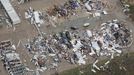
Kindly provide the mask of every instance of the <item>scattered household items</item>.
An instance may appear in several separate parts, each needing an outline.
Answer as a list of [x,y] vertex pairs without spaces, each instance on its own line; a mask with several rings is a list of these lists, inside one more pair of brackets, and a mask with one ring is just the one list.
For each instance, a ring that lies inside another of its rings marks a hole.
[[[128,48],[132,43],[133,42],[132,35],[131,36],[132,31],[127,28],[126,27],[123,23],[119,22],[117,19],[113,20],[112,20],[105,23],[101,24],[101,27],[100,32],[98,32],[95,38],[93,44],[91,41],[93,49],[91,55],[92,53],[92,57],[94,53],[95,54],[100,57],[101,56],[105,56],[109,57],[110,55],[110,59],[102,66],[101,67],[101,68],[105,68],[105,66],[106,66],[111,62],[109,61],[115,57],[113,56],[120,56],[120,53],[121,55],[123,51],[122,49]],[[96,65],[97,61],[98,63],[98,58],[93,64],[93,70],[95,67],[98,71],[99,70],[101,69],[97,66]],[[93,72],[95,72],[94,70]]]
[[[61,17],[68,18],[72,15],[76,15],[77,14],[77,10],[80,8],[86,7],[85,8],[88,12],[92,13],[92,14],[94,17],[103,15],[107,15],[109,13],[104,9],[105,7],[105,3],[102,2],[104,1],[98,0],[85,0],[87,1],[79,0],[81,1],[77,0],[70,0],[68,1],[62,5],[58,6],[59,5],[54,5],[54,7],[50,9],[47,10],[49,11],[47,11],[50,16],[55,16],[61,18]],[[82,11],[84,11],[83,9]]]
[[126,4],[128,3],[123,0],[120,0],[123,8],[123,12],[127,15],[129,14],[130,8],[129,10],[130,6],[129,4]]
[[[132,31],[127,28],[126,28],[125,24],[121,22],[116,19],[114,19],[101,24],[99,29],[95,30],[79,30],[79,28],[71,27],[70,30],[66,30],[62,32],[61,32],[51,35],[38,36],[36,37],[32,40],[28,41],[28,42],[25,46],[29,53],[33,55],[33,59],[38,67],[42,68],[43,66],[44,71],[48,69],[50,69],[57,68],[59,63],[63,61],[61,60],[66,60],[68,63],[73,64],[77,64],[82,65],[86,64],[87,58],[89,56],[94,57],[92,58],[96,59],[95,64],[94,62],[92,71],[94,72],[98,72],[94,70],[96,69],[98,70],[102,69],[100,68],[96,65],[99,57],[103,57],[104,56],[110,59],[109,61],[104,64],[107,65],[110,61],[112,59],[116,56],[120,56],[122,53],[124,48],[128,48],[132,43],[133,42],[132,35],[131,36]],[[88,22],[87,24],[89,24]]]
[[50,16],[55,16],[60,18],[61,17],[67,18],[71,15],[75,15],[76,13],[75,12],[77,11],[74,11],[80,7],[80,4],[75,0],[70,0],[64,3],[64,4],[59,6],[55,5],[54,6],[52,9],[48,9],[48,11],[47,11]]
[[16,53],[16,49],[15,44],[14,46],[10,40],[5,40],[7,41],[1,41],[0,44],[0,53],[3,63],[3,65],[7,71],[8,71],[9,75],[25,75],[25,67],[22,63],[21,61],[18,53]]
[[34,25],[40,35],[42,35],[42,33],[40,29],[41,25],[44,24],[45,20],[44,22],[45,17],[44,19],[44,14],[43,13],[39,11],[35,11],[31,6],[25,13],[25,20],[26,18],[29,22],[30,20],[30,24]]
[[43,18],[43,13],[39,12],[41,11],[36,11],[32,8],[30,7],[25,13],[25,18],[29,20],[30,22],[30,24],[34,24],[38,26],[39,28],[40,26],[40,25],[44,23]]
[[19,5],[20,4],[24,4],[23,3],[31,1],[32,0],[18,0]]
[[6,12],[7,16],[9,17],[10,21],[13,25],[20,23],[21,21],[18,15],[13,7],[10,2],[10,0],[0,0],[0,4],[1,3],[3,7]]
[[43,13],[39,11],[35,11],[32,7],[28,7],[30,8],[25,12],[25,19],[27,19],[30,23],[30,24],[34,25],[40,35],[42,35],[42,32],[40,28],[42,28],[44,26],[49,27],[47,26],[53,25],[51,26],[56,27],[57,23],[58,23],[56,17],[52,16],[50,16],[46,13],[45,12]]
[[86,0],[88,1],[84,2],[84,5],[88,12],[92,12],[92,13],[94,17],[101,16],[101,14],[107,15],[108,14],[104,9],[105,3],[104,5],[103,1],[99,0],[94,1],[96,0]]
[[[87,1],[81,0],[68,0],[70,1],[66,1],[64,4],[60,5],[55,5],[51,8],[50,8],[46,11],[47,13],[50,17],[63,18],[67,19],[73,15],[76,15],[78,11],[79,10],[84,11],[86,10],[83,10],[83,7],[94,16],[94,17],[103,15],[107,15],[108,13],[105,9],[106,5],[103,1],[99,0],[85,0]],[[30,1],[31,0],[19,0],[19,3],[22,3]],[[31,11],[31,8],[29,12],[28,10],[27,17],[29,13],[29,17],[30,15],[32,15],[30,14],[34,12],[28,13]]]

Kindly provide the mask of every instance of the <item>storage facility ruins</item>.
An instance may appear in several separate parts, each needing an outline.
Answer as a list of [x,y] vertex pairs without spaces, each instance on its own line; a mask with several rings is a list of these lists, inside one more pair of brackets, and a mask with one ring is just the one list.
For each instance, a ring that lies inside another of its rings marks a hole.
[[0,44],[0,54],[3,64],[4,67],[7,71],[9,75],[25,75],[25,67],[22,63],[21,61],[18,53],[16,53],[16,48],[14,44],[11,44],[13,43],[9,40],[5,40],[7,41],[1,41]]

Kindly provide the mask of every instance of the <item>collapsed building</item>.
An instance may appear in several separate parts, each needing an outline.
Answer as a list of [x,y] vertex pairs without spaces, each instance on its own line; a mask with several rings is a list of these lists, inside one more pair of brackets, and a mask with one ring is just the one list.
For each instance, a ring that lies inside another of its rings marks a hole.
[[30,24],[35,24],[39,26],[41,25],[39,24],[43,24],[43,15],[40,11],[36,11],[32,8],[30,7],[25,13],[25,18],[29,20],[30,22]]
[[6,69],[9,75],[25,75],[25,67],[22,63],[21,61],[18,53],[16,53],[16,49],[15,45],[12,44],[11,41],[7,40],[8,41],[1,41],[0,44],[0,54],[2,58],[4,68]]
[[[68,63],[75,64],[80,64],[78,65],[86,64],[86,63],[88,56],[90,56],[97,60],[97,61],[93,66],[93,67],[98,69],[99,70],[101,69],[97,67],[96,64],[98,61],[98,58],[103,56],[107,57],[111,57],[108,59],[110,59],[109,61],[115,57],[116,56],[120,56],[120,54],[122,54],[124,48],[130,47],[133,41],[131,33],[133,32],[127,28],[126,27],[125,25],[116,19],[115,20],[107,21],[106,23],[102,23],[100,29],[91,31],[92,30],[80,30],[82,31],[73,30],[60,32],[53,35],[47,36],[47,35],[35,37],[34,39],[28,42],[25,46],[29,53],[33,55],[33,58],[31,59],[35,58],[36,64],[39,64],[36,66],[43,65],[44,68],[45,66],[45,70],[51,68],[57,68],[59,63],[63,62],[62,61],[62,60],[66,60]],[[50,60],[49,63],[47,63],[49,59]],[[92,70],[95,72],[95,71],[93,68]],[[36,55],[36,59],[35,57]],[[43,66],[39,66],[41,67]],[[42,63],[39,63],[40,62]]]

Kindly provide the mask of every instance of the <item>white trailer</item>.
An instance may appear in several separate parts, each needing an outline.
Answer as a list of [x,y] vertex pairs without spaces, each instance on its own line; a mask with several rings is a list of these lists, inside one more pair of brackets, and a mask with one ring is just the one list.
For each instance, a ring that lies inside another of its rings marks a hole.
[[38,11],[35,11],[34,14],[35,22],[36,24],[40,24],[40,17],[38,16],[40,16]]
[[1,3],[6,12],[9,17],[12,24],[14,25],[20,23],[21,21],[18,15],[15,10],[11,4],[9,0],[0,0]]

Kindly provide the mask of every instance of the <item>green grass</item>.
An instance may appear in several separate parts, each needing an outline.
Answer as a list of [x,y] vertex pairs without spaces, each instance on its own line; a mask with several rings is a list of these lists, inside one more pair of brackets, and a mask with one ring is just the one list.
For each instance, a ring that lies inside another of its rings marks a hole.
[[129,10],[130,8],[130,13],[134,14],[134,5],[130,5]]
[[[69,70],[65,71],[60,73],[59,75],[134,75],[134,53],[128,53],[130,54],[126,54],[120,57],[117,57],[111,61],[110,65],[109,63],[109,68],[104,71],[100,70],[102,71],[97,71],[97,73],[95,73],[91,72],[91,65],[90,64],[88,65],[83,66],[79,67]],[[119,66],[124,66],[127,70],[128,71],[122,70],[120,69]],[[105,60],[100,62],[99,61],[98,65],[103,64]],[[81,70],[83,73],[80,73]]]
[[131,3],[129,9],[130,9],[129,14],[130,12],[130,17],[134,22],[134,4],[132,5]]

